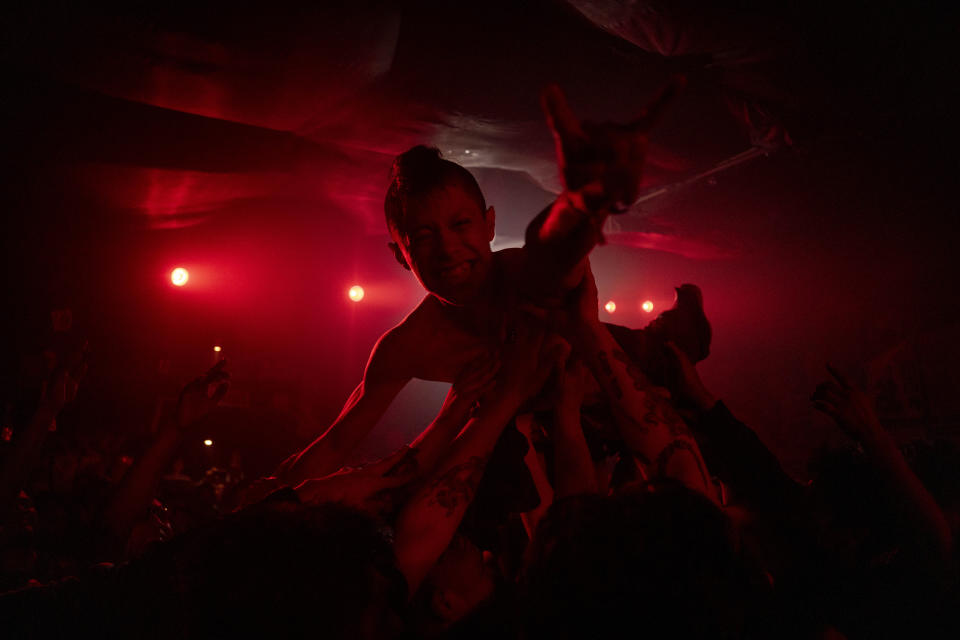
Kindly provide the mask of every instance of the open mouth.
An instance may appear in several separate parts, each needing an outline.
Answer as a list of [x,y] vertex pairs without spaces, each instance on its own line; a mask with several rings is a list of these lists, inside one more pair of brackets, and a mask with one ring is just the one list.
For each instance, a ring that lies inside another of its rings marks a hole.
[[440,275],[443,280],[452,283],[457,283],[466,279],[472,271],[473,261],[463,261],[440,270]]

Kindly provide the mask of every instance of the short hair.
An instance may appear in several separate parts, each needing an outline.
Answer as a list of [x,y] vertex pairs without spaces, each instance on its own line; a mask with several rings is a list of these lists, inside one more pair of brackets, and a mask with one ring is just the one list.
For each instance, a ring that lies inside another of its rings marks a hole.
[[457,184],[475,199],[482,211],[486,210],[485,200],[474,176],[465,168],[453,162],[443,159],[439,148],[417,145],[396,157],[392,165],[391,178],[384,204],[385,217],[389,230],[400,229],[406,217],[411,203],[446,185]]

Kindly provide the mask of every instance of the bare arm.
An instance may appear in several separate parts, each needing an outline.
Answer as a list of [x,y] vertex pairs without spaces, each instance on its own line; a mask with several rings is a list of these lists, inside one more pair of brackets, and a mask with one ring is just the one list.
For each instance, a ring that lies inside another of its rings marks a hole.
[[528,537],[532,539],[538,524],[547,511],[554,500],[554,489],[550,484],[540,455],[535,448],[532,434],[536,425],[531,414],[523,414],[516,417],[516,424],[518,431],[527,439],[528,447],[524,460],[537,491],[540,503],[533,509],[520,515]]
[[581,361],[571,358],[565,372],[561,398],[554,411],[555,421],[553,435],[555,448],[554,453],[554,465],[555,489],[557,498],[588,493],[597,493],[598,489],[597,474],[583,433],[580,415],[583,392],[585,369]]
[[865,453],[882,473],[883,485],[880,490],[888,491],[903,523],[917,531],[925,542],[932,543],[936,556],[933,561],[949,567],[953,552],[953,540],[950,526],[937,503],[910,468],[889,432],[881,425],[869,399],[862,391],[852,385],[835,369],[827,367],[833,378],[819,385],[812,398],[815,408],[832,417],[840,427],[861,444]]
[[494,376],[499,368],[499,359],[492,355],[484,353],[465,367],[458,375],[446,397],[438,415],[434,420],[411,444],[408,453],[390,473],[395,474],[411,472],[419,476],[430,474],[434,469],[466,423],[477,401],[484,395],[492,390],[495,382]]
[[389,333],[383,336],[374,348],[364,374],[364,378],[351,394],[337,418],[326,431],[300,452],[284,461],[275,474],[287,483],[295,484],[307,479],[324,477],[339,470],[348,456],[373,428],[396,396],[410,380],[411,376],[398,371],[397,363],[399,359],[394,346],[395,338]]
[[716,497],[698,446],[682,419],[669,403],[669,391],[651,386],[641,371],[620,348],[606,327],[599,322],[595,285],[591,271],[587,270],[584,278],[576,291],[575,310],[568,312],[570,319],[569,331],[574,347],[583,359],[612,404],[620,433],[636,459],[645,467],[648,477],[667,477],[675,479],[713,499]]
[[581,279],[587,257],[595,245],[603,243],[602,226],[608,214],[625,211],[638,197],[647,145],[647,135],[663,109],[684,83],[676,78],[629,124],[580,122],[573,113],[559,87],[551,85],[542,92],[541,100],[546,119],[555,139],[557,159],[565,189],[558,199],[534,219],[526,231],[527,285],[529,292],[536,296],[550,298],[575,287]]
[[187,433],[214,408],[227,392],[229,377],[224,368],[226,361],[222,360],[203,376],[186,385],[179,396],[174,419],[163,426],[147,450],[127,473],[118,489],[111,499],[104,512],[104,525],[115,541],[125,541],[134,525],[143,515],[153,495],[160,474],[170,464]]
[[491,395],[455,440],[447,456],[428,479],[403,508],[396,523],[395,548],[398,566],[407,579],[410,594],[415,593],[423,579],[449,544],[475,494],[486,464],[504,427],[526,398],[541,385],[550,369],[546,358],[539,358],[542,337],[521,336],[518,340],[509,363],[504,362],[504,371]]

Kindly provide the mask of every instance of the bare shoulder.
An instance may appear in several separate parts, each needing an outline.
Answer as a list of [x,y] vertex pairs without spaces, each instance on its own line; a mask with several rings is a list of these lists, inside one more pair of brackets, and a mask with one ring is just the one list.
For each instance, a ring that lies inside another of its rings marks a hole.
[[386,332],[379,338],[370,355],[365,374],[365,378],[391,379],[412,377],[416,353],[422,348],[423,340],[430,328],[436,326],[438,312],[436,300],[428,295],[397,325]]

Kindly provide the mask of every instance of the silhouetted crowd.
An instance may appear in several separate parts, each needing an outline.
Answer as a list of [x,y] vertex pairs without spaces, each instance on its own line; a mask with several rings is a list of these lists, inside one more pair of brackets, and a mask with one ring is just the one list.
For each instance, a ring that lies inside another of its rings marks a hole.
[[[0,484],[1,631],[8,638],[73,636],[162,638],[312,637],[343,638],[705,638],[960,638],[955,542],[960,520],[960,455],[949,442],[915,442],[902,449],[880,422],[867,395],[840,371],[829,367],[810,401],[849,436],[850,447],[826,452],[810,462],[812,482],[796,483],[754,431],[704,385],[695,366],[710,354],[712,335],[699,286],[681,285],[674,305],[641,330],[602,323],[589,257],[608,214],[624,211],[636,197],[652,109],[630,126],[580,124],[556,87],[544,95],[548,121],[555,131],[566,190],[528,228],[524,249],[491,251],[495,215],[470,173],[429,147],[415,147],[397,158],[384,207],[394,256],[428,291],[418,307],[377,341],[360,384],[330,427],[262,478],[236,456],[218,466],[185,463],[183,450],[228,391],[225,360],[185,386],[142,439],[70,409],[88,366],[86,345],[51,350],[25,371],[5,409]],[[406,447],[361,467],[344,466],[399,392],[413,378],[453,382],[436,418]]]
[[[960,455],[950,442],[919,441],[898,447],[877,419],[869,399],[835,370],[811,397],[850,437],[850,447],[825,452],[809,462],[813,481],[802,485],[790,478],[756,434],[706,389],[685,352],[670,341],[659,374],[664,380],[636,391],[666,399],[698,446],[708,482],[700,486],[682,467],[646,459],[628,428],[643,429],[590,389],[589,374],[573,350],[547,346],[543,331],[524,330],[506,349],[497,375],[525,385],[523,408],[494,419],[495,446],[486,464],[445,467],[444,458],[485,421],[480,407],[499,391],[476,383],[484,374],[477,365],[456,381],[440,415],[457,414],[430,464],[410,454],[429,450],[437,421],[415,443],[382,460],[303,482],[285,482],[281,475],[251,479],[239,464],[186,474],[178,447],[214,407],[229,383],[223,362],[187,386],[147,440],[135,442],[72,414],[70,430],[57,429],[57,418],[82,386],[86,352],[80,350],[61,362],[48,353],[42,391],[30,407],[8,404],[3,430],[2,579],[0,610],[5,637],[56,637],[75,633],[112,637],[487,637],[580,638],[625,633],[639,637],[754,638],[819,638],[956,637],[958,613],[955,550],[960,495]],[[435,523],[451,530],[434,556],[420,544]],[[467,502],[454,523],[440,522],[459,500]],[[609,325],[626,343],[629,330]],[[474,492],[465,477],[479,474]]]

